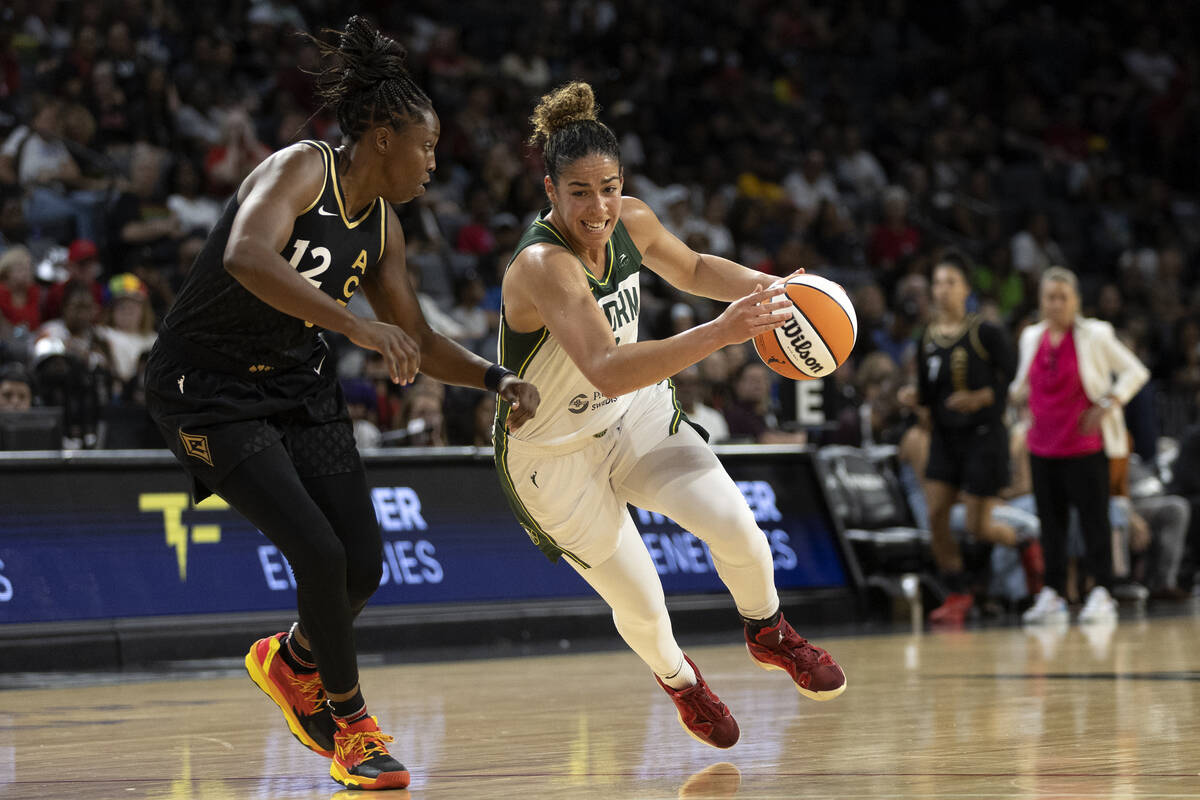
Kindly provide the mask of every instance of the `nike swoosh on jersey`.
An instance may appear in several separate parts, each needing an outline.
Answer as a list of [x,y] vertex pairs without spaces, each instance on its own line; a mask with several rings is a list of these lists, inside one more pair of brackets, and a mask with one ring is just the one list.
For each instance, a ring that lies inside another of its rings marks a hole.
[[336,214],[332,212],[325,210],[323,206],[318,206],[318,214],[325,216],[336,216]]

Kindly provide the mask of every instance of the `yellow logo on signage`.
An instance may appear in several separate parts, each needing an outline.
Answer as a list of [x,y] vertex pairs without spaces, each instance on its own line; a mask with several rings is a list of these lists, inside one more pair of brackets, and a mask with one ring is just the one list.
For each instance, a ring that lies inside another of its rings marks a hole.
[[186,526],[182,520],[182,513],[189,508],[200,510],[228,510],[228,505],[224,500],[214,495],[197,504],[193,504],[188,493],[144,493],[139,495],[139,511],[144,512],[160,512],[163,518],[166,544],[175,548],[180,580],[187,582],[187,570],[188,542],[198,544],[219,543],[221,539],[221,526],[210,524]]

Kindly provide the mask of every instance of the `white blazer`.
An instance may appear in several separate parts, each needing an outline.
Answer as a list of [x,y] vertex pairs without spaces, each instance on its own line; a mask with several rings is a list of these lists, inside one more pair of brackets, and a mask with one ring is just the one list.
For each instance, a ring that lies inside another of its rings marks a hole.
[[[1073,327],[1073,335],[1079,366],[1081,383],[1088,398],[1094,403],[1107,394],[1112,395],[1123,407],[1139,391],[1149,378],[1149,371],[1140,361],[1116,336],[1111,324],[1102,320],[1078,317]],[[1010,396],[1022,403],[1028,396],[1029,388],[1028,381],[1030,367],[1048,325],[1044,321],[1029,326],[1022,332],[1019,342],[1019,359],[1015,377],[1010,387]],[[1123,415],[1118,408],[1104,416],[1101,426],[1106,455],[1111,458],[1120,458],[1129,455],[1128,436]]]

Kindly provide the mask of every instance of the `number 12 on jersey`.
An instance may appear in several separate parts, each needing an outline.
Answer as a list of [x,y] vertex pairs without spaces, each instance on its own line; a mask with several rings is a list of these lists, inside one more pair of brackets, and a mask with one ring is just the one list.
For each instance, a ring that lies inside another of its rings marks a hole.
[[311,259],[317,261],[317,266],[304,270],[300,270],[300,264],[309,248],[310,240],[297,239],[294,244],[294,251],[289,262],[291,266],[299,271],[300,275],[308,280],[314,287],[319,289],[322,282],[314,278],[325,272],[329,267],[333,256],[327,247],[321,246],[313,248],[311,254]]

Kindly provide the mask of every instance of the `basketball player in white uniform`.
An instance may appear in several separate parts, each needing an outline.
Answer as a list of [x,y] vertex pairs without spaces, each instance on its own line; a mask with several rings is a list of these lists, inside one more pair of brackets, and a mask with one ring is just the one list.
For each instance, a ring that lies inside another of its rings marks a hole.
[[[612,608],[617,631],[650,668],[676,704],[682,725],[696,738],[715,747],[729,747],[738,740],[738,725],[675,641],[659,578],[625,503],[664,514],[708,543],[713,560],[745,623],[747,647],[763,668],[787,670],[804,695],[825,701],[845,689],[845,674],[827,652],[804,641],[781,616],[768,543],[736,485],[676,404],[669,377],[723,347],[779,327],[789,306],[774,277],[714,256],[696,254],[668,232],[643,202],[621,196],[623,180],[618,144],[611,131],[596,119],[592,90],[587,84],[571,83],[545,96],[534,113],[535,139],[543,141],[547,175],[543,183],[552,206],[525,233],[504,278],[499,362],[539,388],[542,400],[538,415],[516,431],[507,430],[508,405],[498,406],[495,442],[497,468],[511,506],[535,544],[554,561],[563,556]],[[681,290],[732,303],[718,319],[661,341],[637,342],[640,267],[645,264]]]

